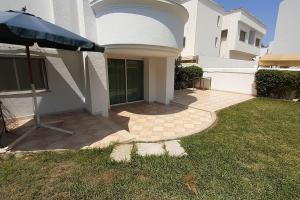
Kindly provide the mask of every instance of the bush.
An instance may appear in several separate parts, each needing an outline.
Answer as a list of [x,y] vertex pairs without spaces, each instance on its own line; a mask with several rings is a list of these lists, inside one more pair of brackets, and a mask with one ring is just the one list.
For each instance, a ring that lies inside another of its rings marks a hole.
[[300,72],[298,71],[289,71],[269,70],[259,70],[256,74],[256,80],[257,96],[262,97],[267,97],[285,99],[289,99],[296,94],[296,92],[300,90]]
[[176,90],[181,89],[185,89],[189,87],[192,87],[192,80],[195,78],[202,78],[203,74],[203,69],[197,66],[193,65],[192,66],[186,67],[177,66],[175,69],[175,88]]

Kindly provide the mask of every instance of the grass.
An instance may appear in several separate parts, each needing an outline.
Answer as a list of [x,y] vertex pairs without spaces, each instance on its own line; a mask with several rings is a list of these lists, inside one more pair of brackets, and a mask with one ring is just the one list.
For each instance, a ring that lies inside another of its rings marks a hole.
[[172,158],[167,156],[159,157],[148,157],[144,158],[134,155],[131,163],[123,164],[111,162],[109,158],[112,148],[101,150],[85,150],[76,152],[54,153],[44,153],[0,161],[0,199],[136,199],[285,199],[300,199],[300,104],[286,101],[266,99],[255,99],[224,110],[218,113],[218,122],[216,126],[200,134],[193,135],[182,140],[182,144],[189,154],[185,158]]

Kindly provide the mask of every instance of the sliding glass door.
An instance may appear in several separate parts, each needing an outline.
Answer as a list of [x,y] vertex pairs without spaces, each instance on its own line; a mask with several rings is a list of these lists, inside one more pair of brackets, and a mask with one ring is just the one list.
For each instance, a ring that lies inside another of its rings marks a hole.
[[126,101],[126,88],[125,69],[125,60],[117,59],[108,59],[108,64],[109,84],[110,104],[116,104],[125,103]]
[[143,67],[144,63],[140,60],[135,60],[113,59],[108,59],[108,72],[109,80],[110,104],[119,104],[144,100],[144,71]]
[[132,60],[128,60],[126,61],[127,67],[127,101],[130,102],[142,100],[144,99],[144,88],[143,81],[144,83],[143,76],[144,78],[143,65],[143,61]]

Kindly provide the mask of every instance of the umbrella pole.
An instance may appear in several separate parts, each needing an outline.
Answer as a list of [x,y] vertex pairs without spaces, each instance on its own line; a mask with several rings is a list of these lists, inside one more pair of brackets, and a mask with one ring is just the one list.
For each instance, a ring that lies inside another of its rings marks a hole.
[[33,75],[31,63],[30,53],[29,46],[26,46],[26,51],[28,67],[29,75],[30,82],[32,91],[34,107],[34,118],[36,127],[39,127],[40,125],[40,118],[38,110],[37,98],[35,85],[33,79]]

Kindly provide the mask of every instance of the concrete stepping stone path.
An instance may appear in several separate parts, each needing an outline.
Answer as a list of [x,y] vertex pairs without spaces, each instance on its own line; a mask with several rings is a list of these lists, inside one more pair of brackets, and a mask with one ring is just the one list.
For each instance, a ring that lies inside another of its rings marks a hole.
[[165,152],[164,148],[163,143],[138,143],[136,144],[137,148],[137,154],[141,156],[153,156],[151,155],[159,156],[163,155]]
[[[179,157],[186,156],[187,154],[184,149],[180,144],[180,140],[172,140],[174,141],[170,141],[155,143],[137,143],[135,144],[137,148],[137,154],[141,156],[161,156],[165,154],[167,154],[170,156],[175,157]],[[133,144],[122,144],[115,147],[110,155],[111,159],[117,162],[130,162],[131,158],[131,154],[133,149]]]
[[117,162],[130,162],[131,158],[131,153],[133,148],[133,144],[123,144],[116,146],[113,150],[110,156],[112,160],[116,161]]
[[172,140],[174,141],[169,141],[165,142],[165,148],[168,153],[169,156],[178,157],[186,156],[187,154],[184,149],[185,148],[181,147],[180,142],[179,140]]

